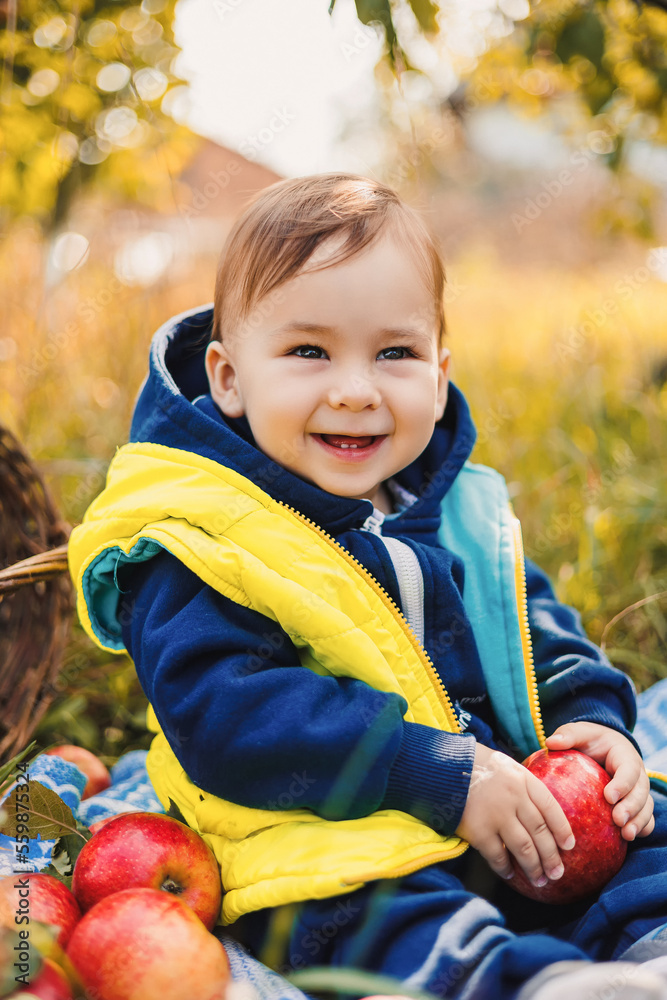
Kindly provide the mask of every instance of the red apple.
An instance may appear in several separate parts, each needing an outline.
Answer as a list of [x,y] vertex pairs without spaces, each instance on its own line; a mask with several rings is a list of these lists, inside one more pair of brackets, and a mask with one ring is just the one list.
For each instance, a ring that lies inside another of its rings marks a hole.
[[565,873],[559,880],[550,880],[543,888],[534,887],[513,858],[514,876],[508,884],[522,894],[538,901],[557,904],[569,903],[597,892],[618,872],[626,856],[627,844],[612,817],[612,807],[604,797],[604,788],[611,779],[609,775],[595,760],[577,750],[554,751],[542,749],[529,756],[523,763],[538,778],[544,782],[561,806],[571,826],[576,843],[572,851],[560,851]]
[[116,815],[107,817],[90,824],[89,829],[92,834],[94,834],[104,827],[107,823],[116,818]]
[[86,799],[108,788],[112,782],[108,769],[94,754],[84,748],[73,745],[63,745],[44,751],[48,755],[55,755],[76,765],[88,779],[82,794],[82,799]]
[[[104,826],[113,820],[116,819],[119,813],[103,818],[89,825],[89,829],[93,834],[97,832]],[[127,810],[133,812],[137,812],[142,811],[138,809]]]
[[47,958],[38,974],[25,989],[11,994],[8,1000],[45,1000],[74,1000],[72,988],[67,977],[61,968],[54,962]]
[[148,887],[178,896],[193,910],[210,931],[215,924],[221,907],[221,881],[219,868],[214,854],[198,833],[176,819],[157,813],[121,813],[102,827],[83,847],[77,859],[73,873],[72,890],[84,913],[103,898],[122,889],[137,887]]
[[65,948],[75,926],[81,917],[81,911],[75,897],[65,885],[53,876],[43,873],[28,873],[4,878],[0,883],[0,924],[19,930],[29,927],[28,920],[54,925],[60,929],[56,939],[59,945]]
[[223,1000],[230,974],[228,960],[222,944],[211,934],[188,906],[170,894],[149,888],[132,888],[108,895],[85,914],[72,935],[67,953],[89,995],[107,1000]]

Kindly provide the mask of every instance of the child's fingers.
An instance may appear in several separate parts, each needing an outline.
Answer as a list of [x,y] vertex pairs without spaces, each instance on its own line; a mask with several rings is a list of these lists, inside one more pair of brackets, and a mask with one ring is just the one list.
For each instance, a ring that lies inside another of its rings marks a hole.
[[655,827],[655,818],[652,812],[650,818],[650,819],[643,829],[639,830],[636,837],[645,837],[650,835],[653,831]]
[[577,738],[575,730],[568,724],[561,726],[545,739],[547,748],[556,750],[569,749],[575,744]]
[[477,845],[477,849],[489,866],[496,874],[505,879],[511,878],[514,874],[514,870],[507,850],[503,841],[499,835],[496,835]]
[[527,783],[527,788],[530,799],[541,815],[559,849],[570,850],[574,847],[574,838],[571,827],[560,805],[544,783],[532,775],[528,775],[530,779]]
[[524,830],[532,844],[522,857],[515,855],[525,872],[534,884],[545,884],[543,875],[551,879],[559,879],[564,871],[557,844],[541,812],[528,800],[527,805],[521,807],[517,814],[519,820],[523,828],[521,835],[522,842],[526,843]]
[[507,848],[530,881],[535,885],[539,887],[546,884],[547,880],[535,842],[534,835],[528,831],[522,822],[518,818],[502,831],[503,839]]
[[612,816],[615,823],[619,826],[623,827],[630,821],[634,821],[637,816],[648,806],[652,810],[652,800],[649,793],[649,789],[641,782],[634,787],[629,794],[622,798],[613,809]]
[[[653,799],[649,796],[643,807],[635,814],[630,816],[629,821],[622,825],[622,835],[627,840],[634,840],[636,835],[641,835],[645,836],[652,831],[654,825],[653,812]],[[648,828],[648,833],[642,832]]]
[[[604,795],[607,801],[616,806],[615,812],[620,813],[624,808],[630,817],[642,808],[650,792],[650,785],[648,777],[639,759],[635,761],[624,761],[616,770],[612,771],[613,776],[604,789]],[[613,767],[611,761],[609,766]]]

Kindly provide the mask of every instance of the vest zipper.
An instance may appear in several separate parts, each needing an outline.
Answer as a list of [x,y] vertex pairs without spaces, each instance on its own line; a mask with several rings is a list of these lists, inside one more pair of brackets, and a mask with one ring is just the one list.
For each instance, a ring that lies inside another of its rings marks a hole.
[[397,579],[403,611],[420,644],[424,646],[424,595],[423,576],[417,556],[407,544],[391,536],[383,536],[382,527],[385,517],[383,513],[375,510],[365,521],[361,529],[374,534],[382,539],[390,557]]
[[442,706],[452,731],[458,733],[462,731],[450,698],[428,654],[417,638],[406,617],[387,592],[362,564],[321,527],[291,506],[276,499],[276,504],[290,511],[293,516],[313,530],[341,555],[348,563],[352,565],[393,613],[414,650],[423,665]]
[[525,561],[520,522],[515,516],[512,523],[515,559],[515,585],[518,613],[519,629],[521,638],[524,667],[532,720],[540,746],[544,747],[546,742],[543,722],[539,702],[537,681],[535,673],[529,622],[526,578]]
[[403,542],[393,537],[381,536],[389,552],[397,577],[401,599],[405,615],[422,646],[424,641],[424,594],[423,577],[417,556],[411,548]]

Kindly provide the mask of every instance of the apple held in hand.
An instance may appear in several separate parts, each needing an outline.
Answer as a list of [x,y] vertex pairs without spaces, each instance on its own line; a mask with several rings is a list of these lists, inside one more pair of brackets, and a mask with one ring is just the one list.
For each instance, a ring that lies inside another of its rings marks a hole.
[[46,755],[58,756],[65,760],[74,764],[83,772],[87,779],[81,799],[86,799],[108,788],[111,783],[110,773],[104,764],[92,753],[84,748],[73,745],[62,745],[45,751]]
[[222,944],[208,931],[191,909],[174,896],[154,889],[135,888],[120,891],[105,897],[84,915],[71,938],[67,953],[89,995],[107,1000],[223,1000],[230,976],[228,960]]
[[176,819],[158,813],[138,812],[121,814],[108,822],[85,844],[77,858],[72,878],[72,890],[84,913],[106,896],[131,887],[147,887],[177,896],[193,910],[209,931],[214,927],[220,910],[222,890],[219,868],[214,854],[198,833]]
[[81,910],[74,896],[66,886],[55,877],[44,873],[28,873],[4,878],[0,883],[0,924],[18,930],[29,927],[28,921],[36,921],[57,926],[59,930],[56,940],[61,947],[65,948],[75,926],[81,918]]
[[627,844],[612,817],[613,806],[604,798],[604,788],[611,779],[605,770],[592,758],[574,749],[559,751],[542,749],[529,756],[523,763],[530,771],[546,785],[561,806],[571,826],[576,843],[572,850],[560,852],[565,874],[559,879],[550,881],[541,888],[534,886],[512,858],[515,876],[507,883],[523,895],[542,902],[558,904],[570,903],[600,890],[619,870],[626,856]]

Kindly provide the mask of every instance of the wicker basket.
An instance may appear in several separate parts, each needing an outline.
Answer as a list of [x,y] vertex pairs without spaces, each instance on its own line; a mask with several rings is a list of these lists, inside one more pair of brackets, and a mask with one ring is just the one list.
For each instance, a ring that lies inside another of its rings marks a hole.
[[13,434],[0,425],[0,762],[7,760],[26,745],[54,696],[54,682],[59,673],[72,615],[73,595],[67,568],[67,540],[70,529],[59,517],[40,475]]

